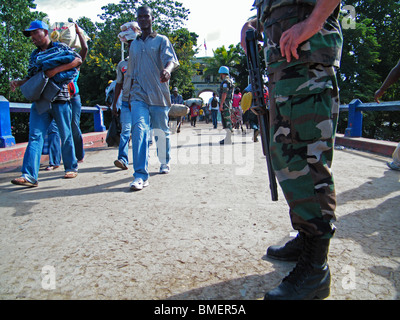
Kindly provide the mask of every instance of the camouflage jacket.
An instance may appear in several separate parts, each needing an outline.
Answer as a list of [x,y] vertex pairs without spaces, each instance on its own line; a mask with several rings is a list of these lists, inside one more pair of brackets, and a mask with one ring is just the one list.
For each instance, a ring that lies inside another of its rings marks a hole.
[[228,76],[220,83],[219,96],[220,100],[222,96],[222,93],[227,93],[225,103],[229,104],[231,101],[233,97],[233,93],[234,87],[232,79]]
[[339,67],[341,56],[343,39],[341,30],[338,19],[340,8],[339,5],[328,18],[323,27],[320,31],[299,46],[298,50],[299,56],[298,60],[294,59],[288,64],[281,54],[279,42],[283,32],[287,30],[295,24],[305,20],[311,13],[317,0],[255,0],[254,6],[257,7],[259,18],[264,27],[264,51],[268,74],[300,63],[318,63],[329,66]]

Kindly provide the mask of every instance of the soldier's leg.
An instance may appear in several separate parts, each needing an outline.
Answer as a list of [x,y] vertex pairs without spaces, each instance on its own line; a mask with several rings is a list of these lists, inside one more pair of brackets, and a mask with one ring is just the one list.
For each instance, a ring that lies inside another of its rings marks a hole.
[[226,136],[222,141],[221,139],[220,144],[230,144],[231,142],[231,135],[233,131],[232,126],[231,113],[229,108],[225,106],[224,106],[223,110],[221,113],[222,121],[224,125],[224,128],[226,132]]
[[[302,238],[297,266],[282,282],[280,286],[266,293],[265,299],[303,299],[324,298],[329,295],[330,285],[330,272],[327,263],[329,240],[333,236],[334,229],[332,222],[335,218],[336,199],[332,174],[330,169],[333,155],[333,147],[339,102],[334,68],[327,68],[320,65],[298,65],[282,71],[269,77],[272,85],[270,89],[271,101],[271,150],[273,165],[278,179],[290,209],[290,216],[293,228],[300,231]],[[297,289],[300,282],[302,283],[300,290]]]
[[331,222],[335,220],[335,214],[336,200],[333,177],[330,167],[332,162],[334,141],[339,103],[334,68],[326,68],[320,65],[312,65],[310,66],[296,66],[279,74],[271,76],[271,89],[271,148],[272,160],[277,177],[289,206],[292,224],[295,229],[313,236],[330,238],[333,233],[333,227]]
[[223,119],[224,117],[225,125],[226,129],[230,130],[232,133],[233,129],[232,124],[231,113],[230,109],[227,107],[225,105],[222,114]]

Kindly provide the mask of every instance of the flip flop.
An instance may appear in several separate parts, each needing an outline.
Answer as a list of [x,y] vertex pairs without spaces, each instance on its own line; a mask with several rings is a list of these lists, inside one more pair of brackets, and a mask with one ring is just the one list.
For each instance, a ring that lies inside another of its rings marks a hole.
[[69,171],[71,172],[66,172],[64,176],[65,179],[69,179],[76,178],[78,174],[78,172],[76,171]]
[[51,171],[56,169],[60,167],[59,166],[55,166],[49,165],[48,168],[47,166],[45,170],[47,171]]
[[12,184],[24,186],[31,187],[36,187],[38,186],[38,182],[34,183],[32,183],[27,180],[23,177],[18,177],[20,178],[13,179],[11,182]]

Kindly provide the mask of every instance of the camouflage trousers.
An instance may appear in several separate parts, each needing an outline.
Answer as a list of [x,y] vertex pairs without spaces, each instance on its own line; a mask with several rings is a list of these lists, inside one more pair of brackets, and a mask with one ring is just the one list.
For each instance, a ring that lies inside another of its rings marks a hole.
[[230,130],[232,132],[233,130],[232,125],[231,112],[229,107],[225,104],[224,103],[223,109],[221,113],[221,117],[223,128],[226,129]]
[[326,238],[331,238],[335,230],[332,222],[336,220],[335,216],[336,200],[334,182],[331,169],[339,106],[339,99],[335,68],[316,64],[300,64],[269,74],[271,141],[270,146],[273,166],[278,180],[290,209],[290,216],[293,228],[310,235]]

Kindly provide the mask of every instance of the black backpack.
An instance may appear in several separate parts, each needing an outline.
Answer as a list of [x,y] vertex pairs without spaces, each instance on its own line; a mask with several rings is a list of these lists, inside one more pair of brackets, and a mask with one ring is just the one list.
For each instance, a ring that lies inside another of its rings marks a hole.
[[218,101],[216,97],[213,97],[212,101],[211,102],[211,107],[214,108],[218,107]]

